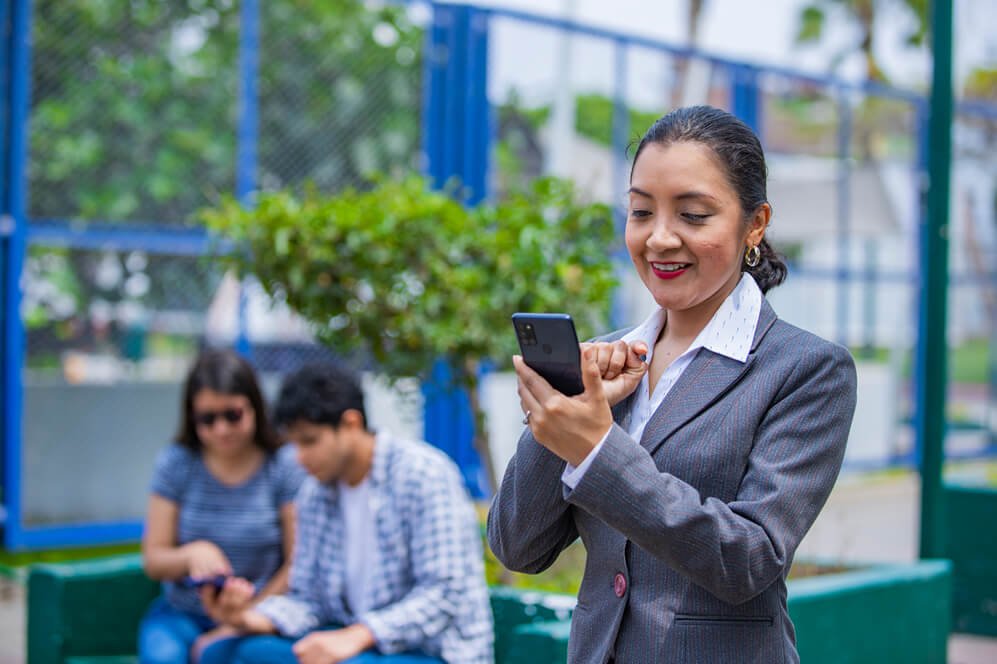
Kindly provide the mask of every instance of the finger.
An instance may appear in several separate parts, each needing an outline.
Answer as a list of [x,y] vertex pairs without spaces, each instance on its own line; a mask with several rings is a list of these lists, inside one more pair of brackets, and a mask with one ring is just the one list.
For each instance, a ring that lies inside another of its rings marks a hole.
[[594,354],[590,348],[582,357],[582,376],[585,395],[595,399],[605,399],[604,394],[602,380],[602,376],[594,357]]
[[603,368],[603,377],[610,379],[614,378],[620,374],[626,365],[630,352],[626,343],[622,341],[618,341],[610,345],[611,353],[611,357],[608,364],[608,372]]
[[199,593],[202,603],[206,610],[213,611],[217,606],[217,598],[213,587],[205,586],[200,589]]
[[244,578],[237,578],[233,588],[244,598],[252,597],[255,593],[255,587],[252,582]]
[[630,354],[628,357],[628,366],[634,366],[633,361],[645,362],[647,353],[649,352],[648,344],[643,341],[637,341],[630,345]]
[[522,357],[517,355],[513,357],[513,363],[521,385],[539,402],[543,402],[557,392],[545,379],[532,369],[523,361]]
[[533,395],[523,383],[520,379],[518,387],[518,392],[522,409],[525,415],[528,411],[532,415],[539,413],[543,410],[538,399]]
[[[600,343],[596,344],[592,344],[589,346],[597,350],[597,358],[596,360],[602,375],[609,380],[613,376],[607,376],[606,373],[609,368],[613,352],[611,345],[604,343]],[[585,352],[585,348],[580,348],[581,352]]]

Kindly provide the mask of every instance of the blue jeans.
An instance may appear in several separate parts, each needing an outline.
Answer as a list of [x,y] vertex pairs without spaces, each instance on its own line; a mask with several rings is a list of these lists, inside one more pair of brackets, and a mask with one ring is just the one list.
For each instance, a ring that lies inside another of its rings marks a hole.
[[160,597],[153,602],[140,623],[138,639],[138,651],[140,664],[188,664],[190,648],[198,636],[214,627],[214,623],[206,617],[181,611],[170,606],[164,598]]
[[[204,650],[199,664],[299,664],[291,649],[296,640],[272,635],[263,635],[230,639],[214,643]],[[384,655],[371,650],[344,661],[342,664],[442,664],[442,660],[417,653],[406,653],[390,655]]]

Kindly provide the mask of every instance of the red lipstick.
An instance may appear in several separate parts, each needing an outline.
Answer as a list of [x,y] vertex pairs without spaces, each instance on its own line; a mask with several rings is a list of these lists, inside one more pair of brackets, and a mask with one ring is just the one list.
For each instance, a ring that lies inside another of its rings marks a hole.
[[658,265],[662,265],[675,266],[679,265],[683,266],[677,269],[662,270],[655,267],[655,264],[650,264],[653,273],[660,279],[673,279],[679,277],[687,271],[689,264],[673,263],[658,263]]

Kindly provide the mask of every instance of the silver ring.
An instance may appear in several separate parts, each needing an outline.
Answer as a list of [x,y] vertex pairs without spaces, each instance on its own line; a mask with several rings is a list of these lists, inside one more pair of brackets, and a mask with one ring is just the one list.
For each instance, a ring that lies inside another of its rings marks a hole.
[[523,419],[522,422],[524,425],[528,425],[531,414],[531,411],[527,410]]

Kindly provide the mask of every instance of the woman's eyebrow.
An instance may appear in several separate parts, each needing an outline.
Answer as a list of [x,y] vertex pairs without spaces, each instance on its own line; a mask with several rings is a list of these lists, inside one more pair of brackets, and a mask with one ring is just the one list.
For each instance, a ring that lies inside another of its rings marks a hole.
[[704,192],[694,191],[687,191],[689,192],[684,192],[676,196],[676,200],[699,199],[708,199],[715,202],[720,202],[717,198]]
[[653,199],[653,196],[649,193],[639,188],[631,186],[628,190],[628,194],[634,194]]

